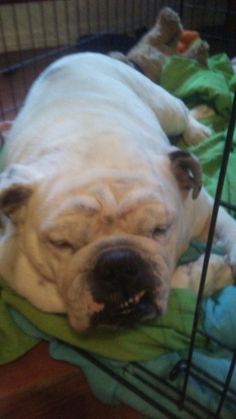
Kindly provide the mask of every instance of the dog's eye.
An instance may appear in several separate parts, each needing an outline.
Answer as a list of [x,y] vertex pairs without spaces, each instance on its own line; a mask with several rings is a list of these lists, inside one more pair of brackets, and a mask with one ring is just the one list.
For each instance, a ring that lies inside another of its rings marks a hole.
[[159,226],[155,227],[153,231],[152,232],[153,237],[156,237],[164,235],[167,232],[168,226],[164,225],[166,226]]
[[73,245],[69,242],[65,240],[54,240],[50,239],[49,242],[52,245],[59,250],[66,251],[74,251],[74,249]]

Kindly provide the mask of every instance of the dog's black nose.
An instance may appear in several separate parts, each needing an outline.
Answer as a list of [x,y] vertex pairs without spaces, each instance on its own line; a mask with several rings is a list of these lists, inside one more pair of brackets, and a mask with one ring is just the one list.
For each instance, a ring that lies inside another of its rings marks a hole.
[[93,325],[120,326],[130,327],[138,322],[147,319],[153,318],[157,314],[157,310],[153,302],[154,288],[154,276],[149,264],[139,253],[132,249],[128,248],[116,248],[103,251],[100,255],[93,269],[91,285],[91,290],[95,301],[104,303],[105,307],[103,311],[94,315],[93,320]]
[[122,298],[128,298],[136,290],[141,290],[144,285],[145,280],[145,276],[147,273],[147,265],[139,254],[131,249],[127,248],[121,248],[119,249],[110,249],[103,252],[100,256],[93,271],[94,278],[101,291],[105,293],[109,292],[120,291],[122,295]]

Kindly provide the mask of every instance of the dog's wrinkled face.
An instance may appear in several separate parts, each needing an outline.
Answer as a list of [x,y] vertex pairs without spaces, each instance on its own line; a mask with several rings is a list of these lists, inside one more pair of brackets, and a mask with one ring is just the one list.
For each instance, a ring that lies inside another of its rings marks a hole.
[[22,252],[27,261],[40,276],[42,283],[44,280],[56,284],[65,303],[71,324],[78,331],[83,331],[93,326],[107,326],[114,327],[131,326],[142,320],[151,319],[165,310],[173,264],[173,255],[176,235],[175,230],[176,222],[175,215],[162,199],[160,191],[140,178],[137,184],[137,179],[125,178],[104,179],[80,186],[72,179],[66,190],[63,181],[50,185],[48,179],[45,186],[40,185],[34,192],[27,207],[28,216],[24,213],[24,221],[18,229],[18,235]]
[[[112,327],[129,326],[163,313],[165,309],[173,263],[171,251],[175,235],[175,216],[162,200],[159,192],[141,181],[139,187],[134,187],[132,180],[113,179],[112,183],[107,181],[96,182],[81,188],[76,192],[71,190],[61,196],[62,185],[51,191],[43,205],[39,203],[41,217],[34,220],[35,239],[40,250],[36,253],[41,255],[47,251],[44,260],[49,260],[48,272],[44,274],[49,278],[56,278],[61,294],[65,300],[71,324],[78,331],[85,330],[92,326],[108,326]],[[28,243],[32,247],[32,237]]]
[[[152,318],[163,313],[166,307],[171,278],[178,254],[183,250],[180,246],[185,246],[186,231],[183,213],[183,197],[173,180],[173,172],[181,181],[184,195],[194,186],[197,191],[200,187],[193,179],[188,162],[190,157],[182,153],[174,152],[170,158],[171,172],[164,172],[164,178],[158,177],[158,183],[155,174],[111,172],[88,175],[79,177],[72,174],[59,178],[55,177],[37,180],[32,186],[33,174],[18,167],[12,169],[1,178],[2,188],[1,206],[4,212],[13,224],[16,233],[13,237],[14,249],[14,270],[15,276],[23,271],[29,276],[33,277],[39,291],[46,284],[50,284],[58,291],[72,326],[78,331],[84,331],[93,326],[107,326],[115,328],[125,326],[133,326],[138,322]],[[52,302],[51,295],[47,296],[51,308]],[[177,161],[181,157],[180,169]],[[14,180],[17,174],[18,183]],[[9,253],[13,254],[12,247]]]

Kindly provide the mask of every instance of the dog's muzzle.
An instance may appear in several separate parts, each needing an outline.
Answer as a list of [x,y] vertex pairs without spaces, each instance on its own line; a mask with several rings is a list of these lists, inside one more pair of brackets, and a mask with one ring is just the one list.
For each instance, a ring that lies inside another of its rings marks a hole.
[[91,275],[91,290],[95,301],[104,304],[104,308],[101,312],[94,314],[92,321],[93,325],[132,326],[140,321],[153,318],[159,313],[153,301],[155,292],[154,284],[156,288],[156,279],[154,282],[154,275],[150,266],[137,252],[129,248],[115,248],[104,250],[98,258]]

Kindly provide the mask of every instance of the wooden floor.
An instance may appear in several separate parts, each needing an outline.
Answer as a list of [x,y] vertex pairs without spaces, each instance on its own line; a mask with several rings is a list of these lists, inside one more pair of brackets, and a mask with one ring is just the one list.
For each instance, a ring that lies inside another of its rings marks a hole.
[[141,419],[142,415],[126,406],[119,405],[113,406],[107,405],[100,402],[94,397],[87,383],[84,375],[79,368],[66,363],[53,360],[48,354],[48,343],[41,343],[20,359],[14,362],[4,366],[0,366],[0,419],[7,419],[106,419]]
[[[8,365],[0,366],[0,419],[106,419],[139,419],[143,416],[126,406],[117,406],[113,407],[99,402],[93,395],[87,383],[83,373],[79,368],[66,363],[53,360],[48,354],[48,347],[46,343],[42,343],[19,360]],[[18,70],[4,71],[0,76],[0,121],[14,118],[25,96],[26,92],[34,79],[50,59],[45,60]],[[11,65],[17,62],[18,57],[14,55],[6,58]],[[0,69],[6,68],[6,64],[0,55]]]

